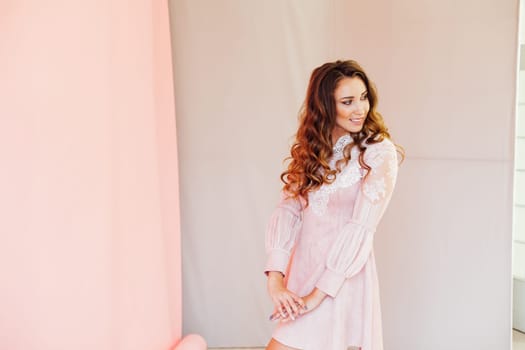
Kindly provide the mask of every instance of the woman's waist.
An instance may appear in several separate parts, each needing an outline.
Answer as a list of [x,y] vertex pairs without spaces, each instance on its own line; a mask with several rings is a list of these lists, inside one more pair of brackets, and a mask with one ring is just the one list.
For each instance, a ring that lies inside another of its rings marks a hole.
[[303,245],[307,245],[318,244],[319,241],[324,241],[335,237],[341,229],[343,225],[339,225],[333,222],[331,223],[305,223],[301,228],[300,235],[299,233],[297,244]]

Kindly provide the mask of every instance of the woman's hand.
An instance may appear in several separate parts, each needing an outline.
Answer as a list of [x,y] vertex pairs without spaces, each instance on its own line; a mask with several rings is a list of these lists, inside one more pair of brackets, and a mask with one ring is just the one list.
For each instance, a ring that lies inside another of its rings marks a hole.
[[[301,310],[305,308],[305,303],[302,298],[299,297],[284,286],[283,276],[280,272],[270,271],[268,274],[268,292],[275,306],[274,312],[270,319],[273,320],[279,318],[285,319],[290,318],[293,320],[300,314]],[[278,317],[273,316],[278,314]]]
[[305,302],[307,307],[307,311],[305,312],[309,312],[313,310],[318,307],[325,298],[328,295],[316,287],[309,295],[308,295],[303,298]]
[[[299,316],[310,312],[318,307],[325,298],[327,294],[320,290],[314,287],[314,290],[308,295],[302,298],[306,306],[299,310]],[[270,320],[280,319],[285,322],[291,320],[295,320],[296,316],[292,317],[288,314],[283,316],[281,312],[276,311],[271,315]]]

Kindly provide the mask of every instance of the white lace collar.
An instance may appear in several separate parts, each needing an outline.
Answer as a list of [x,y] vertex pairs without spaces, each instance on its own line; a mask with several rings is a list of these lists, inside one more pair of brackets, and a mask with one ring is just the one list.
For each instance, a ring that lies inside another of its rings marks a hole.
[[353,141],[352,137],[348,134],[347,134],[338,138],[338,139],[333,147],[333,151],[334,157],[342,155],[344,149],[347,145]]
[[[357,147],[353,147],[351,151],[352,155],[351,159],[345,167],[336,175],[336,179],[330,184],[325,183],[317,190],[309,193],[310,204],[313,212],[319,216],[323,215],[326,211],[330,194],[341,188],[346,188],[352,186],[360,181],[363,175],[361,171],[361,167],[358,161],[359,151]],[[329,165],[333,169],[335,169],[335,165],[338,160],[342,159],[344,155],[343,152],[344,148],[353,141],[352,137],[348,134],[340,137],[335,144],[333,148],[333,155]]]

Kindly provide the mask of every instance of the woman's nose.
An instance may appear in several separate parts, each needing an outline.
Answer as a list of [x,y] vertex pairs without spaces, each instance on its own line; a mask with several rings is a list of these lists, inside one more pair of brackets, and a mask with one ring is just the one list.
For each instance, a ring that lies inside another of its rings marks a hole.
[[358,101],[360,102],[356,103],[356,107],[355,112],[358,113],[364,113],[365,109],[365,105],[364,101]]

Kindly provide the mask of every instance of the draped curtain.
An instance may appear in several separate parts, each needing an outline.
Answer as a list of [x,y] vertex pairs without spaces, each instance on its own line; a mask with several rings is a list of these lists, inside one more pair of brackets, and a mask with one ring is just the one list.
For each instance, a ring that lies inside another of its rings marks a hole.
[[26,0],[0,2],[0,114],[1,118],[0,227],[1,240],[0,251],[0,348],[14,350],[95,349],[99,350],[168,349],[181,339],[180,243],[177,153],[170,36],[167,1],[67,1],[59,0],[37,1]]

